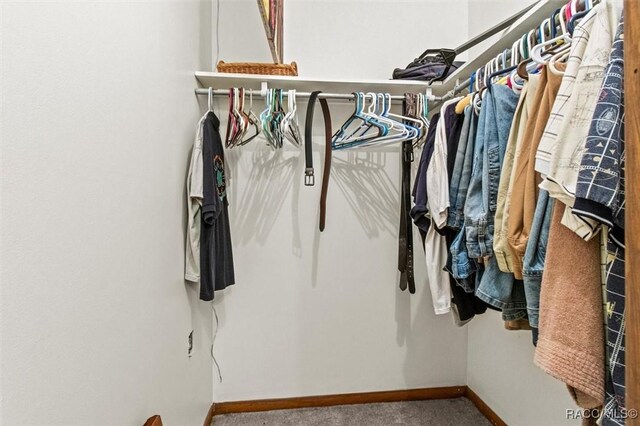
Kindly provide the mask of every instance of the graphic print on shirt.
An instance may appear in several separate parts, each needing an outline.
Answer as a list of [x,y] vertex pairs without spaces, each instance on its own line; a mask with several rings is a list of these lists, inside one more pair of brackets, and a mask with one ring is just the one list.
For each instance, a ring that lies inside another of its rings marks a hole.
[[224,172],[224,162],[221,156],[216,155],[213,162],[214,164],[214,174],[216,187],[217,187],[218,195],[222,200],[226,195],[226,188]]

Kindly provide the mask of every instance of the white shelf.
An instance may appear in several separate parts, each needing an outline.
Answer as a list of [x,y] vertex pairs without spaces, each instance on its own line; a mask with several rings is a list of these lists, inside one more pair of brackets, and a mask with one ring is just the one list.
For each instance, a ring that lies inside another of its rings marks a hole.
[[[299,91],[310,92],[318,90],[329,93],[348,93],[360,91],[365,92],[388,93],[392,95],[402,95],[406,93],[424,93],[430,87],[428,83],[421,81],[395,80],[339,80],[302,77],[277,76],[208,72],[196,72],[195,77],[203,88],[211,87],[215,89],[227,89],[233,87],[243,87],[247,89],[261,89],[261,83],[266,82],[269,88],[294,89]],[[431,86],[434,95],[440,94],[439,83],[435,83]]]
[[338,93],[365,92],[388,93],[392,95],[402,95],[406,93],[425,93],[430,87],[433,95],[442,96],[453,90],[456,85],[466,80],[471,73],[488,62],[505,49],[511,48],[512,44],[528,31],[538,26],[542,20],[550,16],[554,10],[562,6],[567,0],[538,0],[527,13],[504,32],[480,54],[467,62],[454,72],[443,82],[435,82],[431,85],[423,81],[401,80],[345,80],[325,79],[306,77],[294,77],[208,72],[196,72],[195,77],[203,88],[225,89],[236,87],[259,90],[265,81],[270,88],[293,89],[300,91],[309,92],[317,90],[327,93]]

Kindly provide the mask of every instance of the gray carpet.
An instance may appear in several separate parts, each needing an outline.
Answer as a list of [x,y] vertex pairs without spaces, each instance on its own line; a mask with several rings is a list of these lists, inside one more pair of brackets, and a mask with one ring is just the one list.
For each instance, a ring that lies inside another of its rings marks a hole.
[[387,403],[348,405],[330,407],[297,409],[293,410],[280,410],[264,412],[231,414],[214,416],[213,426],[278,426],[323,425],[356,425],[379,426],[396,425],[479,426],[492,425],[475,407],[472,402],[465,398],[451,399]]

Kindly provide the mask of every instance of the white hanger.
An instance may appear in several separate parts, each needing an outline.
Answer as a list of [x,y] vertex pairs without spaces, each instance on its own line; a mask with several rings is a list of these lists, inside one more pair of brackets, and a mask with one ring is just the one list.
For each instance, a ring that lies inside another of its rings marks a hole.
[[577,8],[578,0],[571,0],[571,16],[575,15],[577,12]]
[[515,66],[519,64],[520,58],[520,53],[518,48],[519,44],[519,42],[517,41],[513,43],[511,50],[511,55],[510,64],[511,66]]
[[560,10],[559,17],[558,15],[559,21],[559,22],[562,34],[566,34],[568,33],[566,17],[566,9],[567,5],[565,4]]
[[298,124],[296,112],[297,108],[296,102],[295,89],[288,90],[288,111],[282,121],[281,125],[283,133],[286,139],[296,145],[300,145],[302,140]]
[[536,45],[531,49],[530,54],[532,60],[541,65],[547,65],[548,61],[542,57],[542,53],[547,47],[552,46],[561,42],[560,45],[563,45],[560,51],[564,51],[568,49],[571,43],[571,38],[566,34],[562,34],[550,40],[545,41]]
[[[391,100],[391,95],[388,93],[384,93],[383,96],[387,103],[389,112],[385,115],[388,117],[396,118],[400,120],[405,120],[416,124],[416,128],[420,131],[422,130],[424,125],[422,121],[416,118],[411,117],[402,115],[395,114],[390,112]],[[409,128],[410,132],[413,129]],[[405,123],[399,122],[403,125]],[[420,136],[416,135],[415,137]]]
[[[391,97],[389,94],[383,94],[367,93],[374,98],[375,107],[381,104],[381,114],[376,114],[376,118],[384,123],[388,123],[391,129],[398,131],[399,133],[376,138],[366,142],[359,146],[364,147],[375,145],[394,143],[413,139],[418,136],[418,131],[405,125],[405,124],[389,117],[396,117],[410,121],[418,121],[407,117],[390,113]],[[377,102],[379,97],[382,101],[381,103]]]

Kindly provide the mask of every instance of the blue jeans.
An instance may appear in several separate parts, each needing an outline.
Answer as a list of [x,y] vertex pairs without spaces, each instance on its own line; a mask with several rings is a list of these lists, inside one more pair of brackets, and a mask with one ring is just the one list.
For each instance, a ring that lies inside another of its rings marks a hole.
[[523,276],[526,302],[530,325],[537,328],[538,326],[540,293],[542,276],[544,265],[547,245],[554,201],[549,195],[547,191],[541,190],[539,194],[523,262]]

